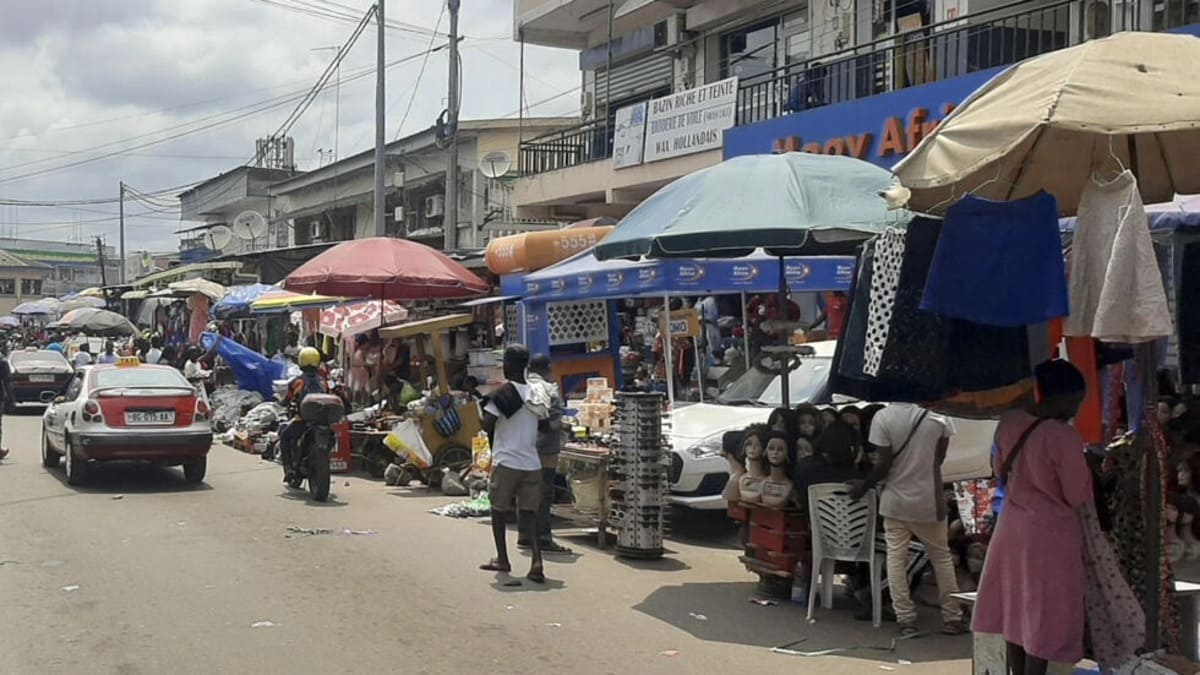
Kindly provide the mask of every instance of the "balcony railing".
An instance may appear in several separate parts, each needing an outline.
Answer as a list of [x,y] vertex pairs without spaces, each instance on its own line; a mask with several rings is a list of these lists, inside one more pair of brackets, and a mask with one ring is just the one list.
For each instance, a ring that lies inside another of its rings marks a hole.
[[[1130,30],[1166,31],[1198,21],[1198,0],[1135,0],[1107,3],[1070,0],[1034,5],[1030,0],[1023,0],[981,12],[901,33],[741,81],[736,106],[736,125],[740,126],[832,104],[850,101],[1010,64],[1108,34]],[[539,174],[612,157],[612,131],[605,120],[599,120],[521,143],[519,168],[523,174]],[[1142,16],[1147,3],[1154,3],[1152,9]]]
[[522,175],[543,173],[610,158],[613,150],[613,135],[606,119],[600,119],[524,141],[520,146],[519,169]]

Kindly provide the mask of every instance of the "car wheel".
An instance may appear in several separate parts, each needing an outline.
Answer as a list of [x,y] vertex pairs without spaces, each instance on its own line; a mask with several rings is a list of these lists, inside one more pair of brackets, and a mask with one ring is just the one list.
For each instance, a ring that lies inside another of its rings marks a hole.
[[199,483],[203,481],[206,473],[207,457],[201,457],[199,458],[185,461],[182,465],[185,478],[189,483]]
[[47,432],[43,428],[41,442],[41,453],[43,466],[47,468],[58,468],[62,455],[50,447]]
[[65,455],[65,471],[67,483],[72,486],[77,486],[81,485],[86,481],[88,470],[87,460],[78,457],[74,447],[74,443],[67,439],[64,457]]

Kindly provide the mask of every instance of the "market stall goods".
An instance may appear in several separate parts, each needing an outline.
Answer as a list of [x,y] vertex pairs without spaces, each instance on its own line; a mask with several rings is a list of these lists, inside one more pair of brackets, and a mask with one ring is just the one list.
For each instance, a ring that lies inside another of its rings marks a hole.
[[662,409],[664,398],[661,394],[622,393],[617,394],[617,445],[611,469],[614,484],[612,508],[614,521],[617,525],[617,550],[622,556],[643,558],[654,558],[662,556],[666,522],[669,457],[669,436],[664,434]]

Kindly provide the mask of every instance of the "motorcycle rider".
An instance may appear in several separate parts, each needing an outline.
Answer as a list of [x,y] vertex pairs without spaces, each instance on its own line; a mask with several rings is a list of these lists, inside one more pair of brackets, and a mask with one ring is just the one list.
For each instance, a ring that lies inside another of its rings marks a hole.
[[297,444],[309,426],[299,415],[300,404],[306,395],[316,393],[330,393],[329,385],[320,369],[322,364],[320,351],[313,347],[305,347],[299,351],[298,360],[302,373],[290,381],[283,402],[292,414],[292,419],[280,432],[279,436],[282,462],[284,469],[284,482],[291,482],[296,472],[296,464],[298,457]]

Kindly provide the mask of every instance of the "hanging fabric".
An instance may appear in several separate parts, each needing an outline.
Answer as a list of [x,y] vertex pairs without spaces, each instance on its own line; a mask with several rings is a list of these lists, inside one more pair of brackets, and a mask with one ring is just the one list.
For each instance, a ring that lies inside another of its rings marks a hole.
[[867,331],[863,370],[866,375],[876,375],[883,355],[892,321],[893,308],[905,251],[905,232],[897,228],[888,228],[880,237],[876,246],[874,270],[871,281]]
[[1127,170],[1110,181],[1089,180],[1081,196],[1072,244],[1069,289],[1071,313],[1066,322],[1065,331],[1068,336],[1090,336],[1109,342],[1139,343],[1171,335],[1172,322],[1145,211],[1134,175]]
[[968,195],[949,207],[931,263],[920,308],[946,316],[995,326],[1018,326],[1038,323],[1068,315],[1068,290],[1059,229],[1057,200],[1047,192],[1039,192],[1027,198],[1009,202],[997,202]]

